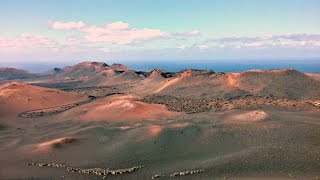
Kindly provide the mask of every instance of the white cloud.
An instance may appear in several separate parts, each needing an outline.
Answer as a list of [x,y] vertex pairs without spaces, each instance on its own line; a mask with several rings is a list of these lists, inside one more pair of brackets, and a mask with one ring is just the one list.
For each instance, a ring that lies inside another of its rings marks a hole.
[[245,43],[244,46],[247,47],[260,47],[264,45],[263,42],[251,42],[249,43]]
[[3,48],[10,47],[14,47],[16,44],[13,42],[15,41],[0,38],[0,48],[3,47]]
[[203,50],[209,49],[209,46],[205,44],[200,44],[202,45],[198,45],[197,48]]
[[110,29],[107,27],[104,29],[98,29],[92,30],[91,28],[90,32],[84,37],[90,42],[105,42],[115,44],[123,45],[141,42],[149,40],[159,39],[168,37],[168,34],[160,30],[154,29],[124,29],[118,30]]
[[74,29],[80,29],[84,27],[85,25],[82,21],[74,22],[75,21],[67,22],[61,22],[55,21],[57,22],[52,22],[51,25],[53,29],[63,29],[67,30]]
[[200,31],[196,30],[192,30],[194,31],[187,32],[183,32],[173,33],[173,36],[184,37],[188,37],[199,36],[200,35]]
[[178,44],[177,49],[183,50],[188,48],[188,46],[184,45],[179,45]]
[[111,49],[109,48],[102,48],[98,49],[106,53],[111,52]]
[[180,50],[205,50],[212,49],[215,47],[211,46],[210,46],[206,44],[200,44],[186,45],[182,44],[184,45],[178,45],[176,48]]
[[284,34],[282,35],[267,35],[252,37],[248,36],[240,37],[226,37],[222,38],[210,39],[205,42],[206,44],[215,45],[223,45],[226,47],[232,47],[237,49],[244,48],[256,48],[279,47],[287,47],[314,48],[319,47],[320,38],[320,34]]
[[112,23],[106,25],[107,30],[108,29],[117,30],[128,30],[129,28],[129,24],[121,21],[116,22]]
[[15,47],[20,48],[18,47],[31,48],[53,48],[59,46],[59,43],[56,41],[52,39],[41,35],[29,33],[21,33],[17,38],[13,39],[0,39],[0,47]]
[[74,42],[79,40],[79,37],[75,36],[67,36],[66,39],[67,42]]
[[165,32],[159,29],[143,28],[136,28],[132,27],[127,23],[120,21],[107,24],[101,26],[95,25],[85,25],[82,21],[76,22],[57,22],[52,22],[52,28],[57,29],[72,30],[70,29],[76,30],[80,32],[85,33],[84,38],[89,42],[104,43],[108,43],[121,45],[125,45],[144,42],[149,41],[160,39],[172,39],[180,37],[188,37],[197,36],[201,33],[196,30],[189,32],[183,32],[173,33]]

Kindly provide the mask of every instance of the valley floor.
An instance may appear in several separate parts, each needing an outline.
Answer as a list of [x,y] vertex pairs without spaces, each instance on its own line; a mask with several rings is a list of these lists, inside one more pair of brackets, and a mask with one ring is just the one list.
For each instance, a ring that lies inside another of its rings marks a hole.
[[[258,109],[246,108],[229,109],[217,111],[213,109],[195,113],[186,113],[173,117],[149,120],[119,121],[81,121],[66,115],[71,110],[55,115],[36,118],[1,117],[0,136],[0,179],[99,179],[103,178],[120,179],[145,179],[160,178],[207,179],[288,179],[295,177],[299,179],[319,179],[320,173],[320,131],[319,110],[315,109],[293,110],[276,110],[264,107]],[[51,165],[40,163],[52,163],[63,164],[65,167],[55,167]],[[101,168],[105,170],[98,171],[89,168]],[[113,95],[121,97],[125,95]]]

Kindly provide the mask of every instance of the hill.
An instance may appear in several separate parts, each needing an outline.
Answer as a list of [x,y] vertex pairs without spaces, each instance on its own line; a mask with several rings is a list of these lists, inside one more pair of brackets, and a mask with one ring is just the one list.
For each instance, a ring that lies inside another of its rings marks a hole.
[[60,77],[68,79],[86,79],[105,69],[105,68],[109,66],[107,64],[99,62],[83,62],[72,66],[66,67],[61,70],[61,73],[59,73],[58,77]]
[[280,70],[254,70],[237,73],[221,73],[209,75],[188,76],[184,76],[176,83],[164,89],[161,93],[164,94],[179,96],[202,97],[225,97],[227,98],[241,96],[251,94],[251,95],[272,96],[291,99],[315,99],[320,98],[320,85],[318,81],[298,71],[290,69],[284,69]]
[[1,81],[10,80],[18,80],[29,79],[36,78],[37,76],[33,74],[23,70],[12,68],[6,68],[8,67],[1,68],[0,66],[0,83]]
[[72,103],[87,99],[84,96],[77,93],[66,92],[54,89],[44,88],[23,83],[12,82],[0,85],[0,115],[8,115],[12,114],[17,115],[16,113],[21,113],[19,112],[36,109],[42,108],[40,109],[58,106]]

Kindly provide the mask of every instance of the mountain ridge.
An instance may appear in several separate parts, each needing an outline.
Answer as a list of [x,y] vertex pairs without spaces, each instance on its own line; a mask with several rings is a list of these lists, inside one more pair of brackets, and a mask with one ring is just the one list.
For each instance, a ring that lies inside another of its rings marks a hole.
[[[63,85],[65,83],[73,83],[73,86],[78,88],[87,87],[110,86],[123,86],[127,92],[146,93],[158,93],[170,95],[208,98],[212,98],[216,97],[223,98],[228,98],[232,93],[232,97],[236,95],[239,96],[248,94],[266,96],[274,96],[291,99],[308,99],[320,97],[320,85],[314,74],[311,76],[293,69],[281,69],[259,70],[255,69],[236,73],[217,73],[210,69],[205,70],[193,69],[187,69],[176,72],[171,72],[161,69],[157,69],[142,71],[138,71],[131,69],[125,65],[116,63],[109,65],[103,62],[93,62],[87,61],[60,69],[53,69],[49,77],[44,77],[39,80],[31,74],[18,80],[26,80],[30,79],[31,84],[34,78],[39,81],[46,84],[59,83]],[[28,73],[25,71],[14,70],[19,72]]]

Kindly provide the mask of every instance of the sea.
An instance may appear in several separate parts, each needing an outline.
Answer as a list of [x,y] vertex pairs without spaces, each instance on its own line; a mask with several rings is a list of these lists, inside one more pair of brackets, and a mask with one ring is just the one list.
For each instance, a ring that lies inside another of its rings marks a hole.
[[[260,60],[262,59],[256,60],[252,59],[248,60],[244,59],[232,60],[162,60],[164,61],[158,60],[156,61],[152,60],[148,61],[146,60],[142,61],[136,60],[120,60],[114,61],[106,60],[108,61],[98,60],[98,62],[104,62],[110,65],[113,63],[118,63],[123,64],[134,70],[146,70],[161,69],[172,72],[177,72],[186,69],[211,69],[216,72],[238,72],[255,69],[259,69],[263,70],[270,69],[282,69],[286,68],[291,69],[295,69],[302,72],[309,72],[320,73],[320,58],[316,58],[312,59],[286,59]],[[61,68],[72,65],[82,61],[69,61],[57,63],[52,63],[52,60],[51,63],[0,63],[0,67],[12,67],[26,70],[31,72],[38,73],[45,72],[56,67]]]

